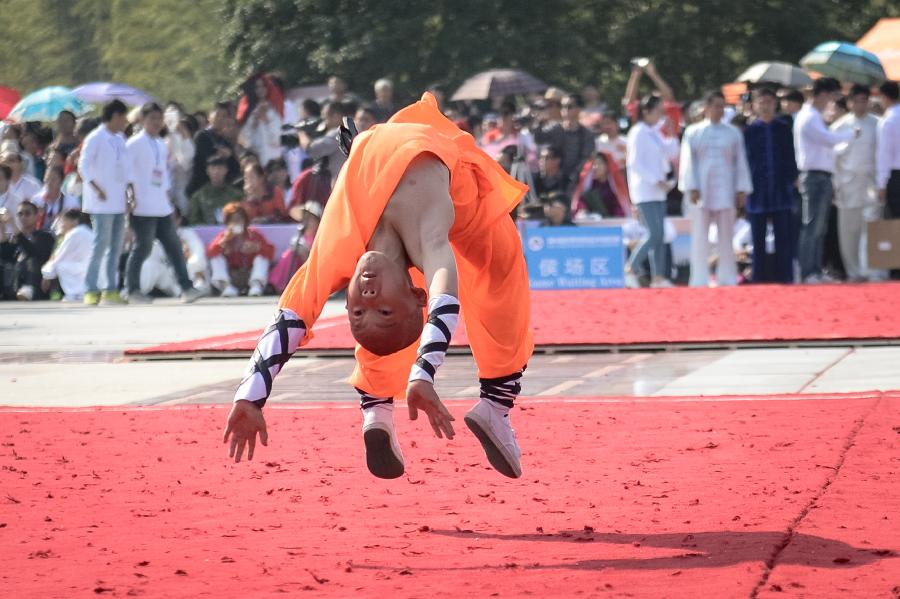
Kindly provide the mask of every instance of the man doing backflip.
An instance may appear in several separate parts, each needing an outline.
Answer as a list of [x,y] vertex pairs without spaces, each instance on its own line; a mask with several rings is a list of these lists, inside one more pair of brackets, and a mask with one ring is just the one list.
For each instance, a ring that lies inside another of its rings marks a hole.
[[432,95],[425,94],[422,100],[398,112],[388,121],[356,137],[324,212],[309,258],[286,287],[274,318],[261,337],[237,392],[223,438],[230,443],[230,456],[239,462],[246,447],[252,460],[257,433],[263,446],[268,443],[262,408],[272,389],[272,380],[296,349],[310,340],[312,327],[331,293],[346,288],[350,329],[356,341],[356,367],[349,381],[360,394],[367,465],[373,476],[395,479],[404,473],[404,465],[393,422],[393,398],[405,392],[411,420],[424,411],[437,437],[454,438],[453,418],[434,391],[435,372],[443,362],[462,307],[470,346],[479,371],[480,401],[465,415],[465,423],[480,441],[492,466],[507,477],[521,477],[520,452],[508,413],[519,393],[522,373],[534,347],[529,324],[529,294],[527,273],[518,232],[509,215],[525,193],[526,187],[509,177],[476,143],[441,114]]

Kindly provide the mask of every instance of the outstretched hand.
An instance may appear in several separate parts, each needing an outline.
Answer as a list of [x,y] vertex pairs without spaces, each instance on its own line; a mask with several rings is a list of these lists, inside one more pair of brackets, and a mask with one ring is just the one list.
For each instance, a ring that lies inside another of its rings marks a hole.
[[409,383],[407,390],[407,400],[410,420],[417,420],[419,409],[427,415],[435,434],[439,438],[445,437],[449,440],[456,436],[451,422],[455,420],[440,400],[432,384],[425,381],[417,380]]
[[245,447],[248,447],[247,459],[252,460],[254,454],[257,432],[259,436],[259,441],[266,447],[268,439],[265,420],[261,409],[251,402],[243,399],[235,402],[229,415],[223,437],[223,442],[228,443],[230,434],[231,438],[229,457],[234,459],[236,463],[241,461]]

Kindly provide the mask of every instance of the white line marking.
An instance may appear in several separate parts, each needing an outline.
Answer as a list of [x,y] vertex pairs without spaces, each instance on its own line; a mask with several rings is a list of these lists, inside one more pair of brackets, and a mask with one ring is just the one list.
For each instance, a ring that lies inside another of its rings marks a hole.
[[628,364],[632,364],[641,362],[646,360],[650,358],[650,354],[638,354],[631,356],[623,361],[623,363]]
[[563,355],[565,356],[559,356],[550,361],[552,362],[550,363],[565,363],[570,362],[575,360],[575,356],[567,355]]
[[619,364],[614,364],[610,365],[607,365],[586,374],[581,378],[599,378],[607,375],[613,372],[623,369],[625,365]]
[[583,383],[584,381],[580,379],[570,380],[558,384],[537,394],[540,396],[556,396],[561,394],[566,391]]
[[455,396],[460,397],[471,397],[480,395],[480,386],[471,386],[463,389],[456,393]]
[[306,373],[317,372],[332,368],[341,364],[341,362],[337,361],[329,361],[317,366],[305,370]]

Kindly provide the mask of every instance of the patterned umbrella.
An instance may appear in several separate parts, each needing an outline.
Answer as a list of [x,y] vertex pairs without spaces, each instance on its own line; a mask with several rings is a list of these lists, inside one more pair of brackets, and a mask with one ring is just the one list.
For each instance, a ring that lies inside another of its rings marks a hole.
[[878,57],[848,42],[830,41],[819,45],[801,59],[800,64],[807,69],[838,80],[844,82],[857,83],[870,86],[879,84],[886,80],[885,72]]
[[77,115],[83,114],[89,108],[75,96],[69,88],[58,86],[53,86],[38,90],[29,94],[15,105],[7,116],[7,120],[15,122],[36,121],[52,121],[64,110],[70,111]]
[[736,81],[753,84],[772,83],[784,87],[798,88],[813,84],[812,80],[808,73],[798,66],[789,63],[779,62],[760,62],[751,66],[738,77]]
[[465,81],[453,95],[450,101],[467,100],[483,100],[510,95],[518,95],[542,92],[548,88],[547,84],[528,73],[523,71],[510,69],[495,69],[476,74]]
[[74,94],[80,99],[86,102],[93,103],[105,103],[117,99],[129,105],[135,106],[139,106],[154,100],[150,95],[138,89],[123,84],[107,82],[94,82],[81,85],[73,90]]

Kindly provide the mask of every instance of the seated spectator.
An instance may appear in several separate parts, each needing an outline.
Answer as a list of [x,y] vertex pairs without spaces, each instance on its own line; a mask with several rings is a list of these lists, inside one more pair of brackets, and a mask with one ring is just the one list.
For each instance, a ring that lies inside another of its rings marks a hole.
[[627,141],[624,137],[620,135],[618,120],[615,113],[611,112],[607,112],[602,115],[600,123],[601,134],[597,137],[596,148],[597,151],[610,155],[618,168],[624,172],[626,165],[626,159]]
[[60,234],[61,216],[67,211],[73,209],[80,210],[80,201],[76,198],[62,192],[62,187],[64,176],[62,167],[56,166],[50,166],[46,171],[44,179],[44,188],[31,199],[40,209],[38,225],[42,230],[53,232],[56,236]]
[[94,236],[88,215],[77,209],[68,209],[60,219],[60,236],[62,240],[41,270],[43,278],[42,288],[46,293],[56,286],[61,289],[64,302],[81,302],[86,291],[85,278],[91,254]]
[[67,155],[73,151],[81,142],[76,135],[76,118],[75,114],[67,110],[62,110],[56,119],[57,129],[57,135],[52,145]]
[[607,155],[601,153],[596,156],[589,165],[585,167],[572,199],[572,214],[597,215],[603,217],[624,217],[629,206],[624,179],[616,180],[611,173],[612,169],[616,169],[618,174],[621,178],[621,173]]
[[43,180],[46,164],[42,156],[43,150],[35,132],[27,128],[23,133],[20,140],[21,152],[26,165],[25,172],[39,181]]
[[6,140],[3,145],[2,153],[0,153],[0,164],[7,166],[11,172],[11,176],[9,180],[9,189],[13,195],[23,199],[30,199],[40,191],[41,185],[39,181],[24,171],[25,167],[22,153],[18,151],[13,143]]
[[291,189],[291,183],[286,162],[282,158],[271,160],[265,165],[266,176],[268,185],[272,188],[279,188],[282,192],[282,198],[287,197]]
[[564,193],[558,192],[553,192],[548,198],[544,205],[545,211],[545,218],[542,226],[570,226],[574,225],[569,213],[569,205],[570,203]]
[[331,173],[319,163],[315,163],[314,165],[302,171],[299,176],[294,182],[290,192],[288,208],[289,212],[293,210],[298,206],[304,206],[309,202],[315,202],[325,207],[331,192]]
[[[149,256],[142,265],[140,276],[140,292],[145,296],[150,295],[154,289],[170,297],[180,296],[182,292],[174,269],[171,264],[161,243],[155,240]],[[209,287],[208,262],[206,255],[206,248],[199,236],[194,230],[183,226],[183,221],[180,211],[176,208],[173,213],[173,217],[179,239],[182,246],[186,269],[194,287],[206,293]]]
[[542,149],[538,160],[539,170],[532,175],[534,183],[534,190],[537,196],[542,199],[552,192],[565,192],[568,186],[568,182],[561,170],[561,153],[559,149],[553,146],[549,146]]
[[310,201],[303,205],[301,219],[301,225],[298,229],[299,237],[295,236],[291,239],[289,247],[285,249],[269,276],[269,282],[276,291],[281,293],[295,272],[306,262],[320,222],[323,208],[321,204]]
[[207,256],[210,260],[212,286],[220,290],[222,297],[234,297],[246,291],[249,296],[261,296],[267,281],[270,263],[274,255],[274,248],[256,228],[250,226],[247,213],[240,203],[234,202],[224,207],[225,227],[207,247]]
[[0,164],[0,235],[11,236],[18,230],[16,223],[15,216],[17,207],[22,198],[14,193],[9,189],[9,185],[12,171],[7,165]]
[[281,188],[270,186],[267,181],[265,172],[259,163],[247,165],[244,169],[244,180],[243,185],[244,193],[242,205],[252,223],[263,224],[286,222],[290,221],[284,202],[283,192]]
[[38,299],[46,299],[47,295],[42,286],[41,269],[51,256],[55,242],[53,235],[37,228],[38,208],[31,200],[23,200],[18,204],[16,212],[19,225],[19,231],[10,237],[0,233],[0,263],[2,263],[2,285],[0,289],[4,299],[17,299],[27,301]]
[[232,202],[240,201],[243,196],[239,189],[226,182],[228,171],[228,160],[223,157],[213,157],[208,160],[207,169],[208,181],[192,195],[189,204],[188,221],[193,225],[223,223],[222,211],[226,205]]

